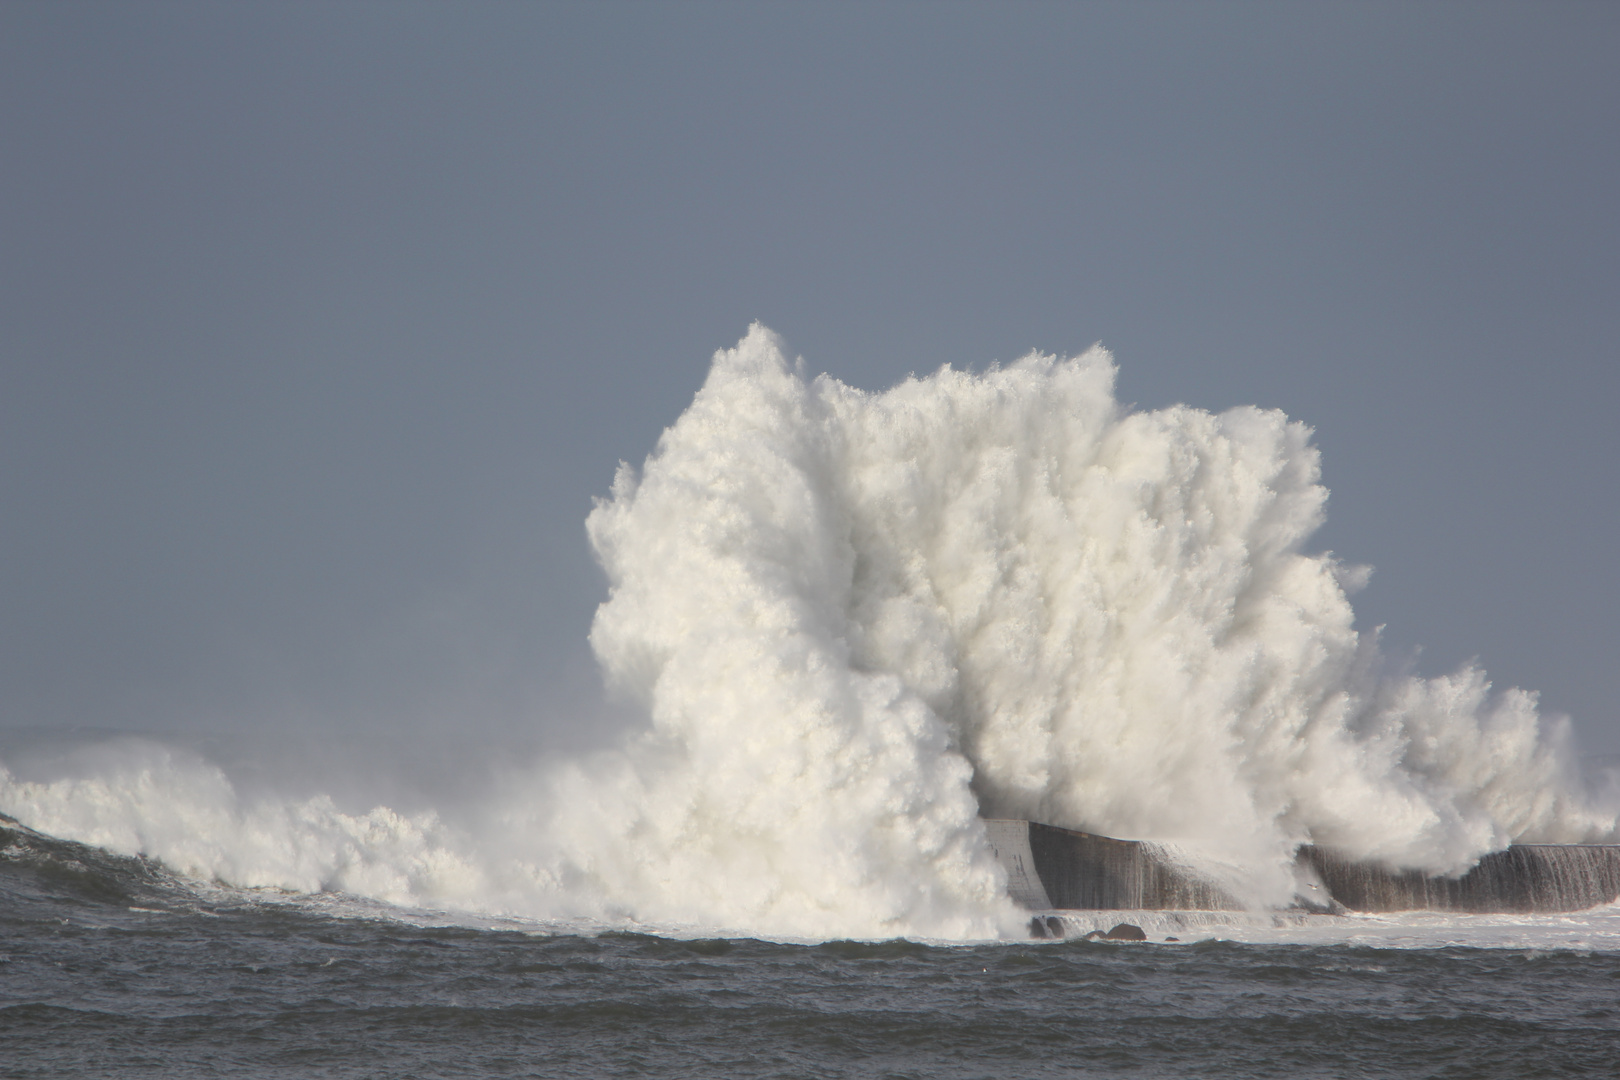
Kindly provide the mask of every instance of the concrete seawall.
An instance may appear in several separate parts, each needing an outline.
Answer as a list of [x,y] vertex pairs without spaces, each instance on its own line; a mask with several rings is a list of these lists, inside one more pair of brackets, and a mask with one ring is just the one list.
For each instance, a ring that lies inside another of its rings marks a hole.
[[[1306,844],[1296,856],[1303,878],[1316,877],[1326,895],[1300,899],[1309,908],[1374,912],[1429,910],[1465,913],[1556,912],[1583,910],[1620,899],[1620,845],[1517,845],[1487,856],[1461,877],[1447,877],[1353,860],[1329,849]],[[1029,910],[1238,910],[1242,905],[1217,884],[1177,858],[1173,850],[1149,842],[1123,840],[1016,819],[988,819],[986,825],[996,855],[1008,873],[1010,896]]]
[[1578,911],[1610,903],[1620,897],[1620,845],[1547,845],[1518,845],[1484,856],[1475,867],[1460,877],[1443,877],[1412,870],[1394,870],[1375,864],[1350,860],[1330,850],[1310,845],[1300,848],[1298,860],[1314,870],[1331,897],[1350,910],[1372,912],[1427,910],[1473,913],[1522,913]]
[[1014,899],[1030,909],[1119,909],[1238,910],[1243,906],[1213,882],[1177,862],[1172,853],[1153,843],[1123,840],[1016,819],[987,819],[992,846],[1009,875],[1009,890]]

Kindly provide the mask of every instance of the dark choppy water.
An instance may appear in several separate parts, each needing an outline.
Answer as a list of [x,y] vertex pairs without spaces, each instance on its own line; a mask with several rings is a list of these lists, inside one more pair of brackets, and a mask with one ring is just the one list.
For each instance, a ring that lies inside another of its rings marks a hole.
[[240,894],[199,893],[142,864],[5,828],[0,842],[0,1077],[483,1077],[488,1076],[895,1077],[1613,1077],[1620,1074],[1620,955],[1610,952],[1458,948],[1420,949],[1332,945],[1027,943],[952,947],[900,942],[797,945],[750,940],[680,940],[633,934],[563,935],[422,925]]

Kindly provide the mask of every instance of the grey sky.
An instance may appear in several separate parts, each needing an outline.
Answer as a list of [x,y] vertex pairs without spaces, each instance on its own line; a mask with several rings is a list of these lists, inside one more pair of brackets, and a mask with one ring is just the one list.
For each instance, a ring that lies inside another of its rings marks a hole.
[[1315,426],[1333,496],[1322,544],[1378,570],[1356,608],[1431,674],[1477,654],[1498,683],[1541,690],[1546,708],[1571,713],[1589,753],[1620,752],[1617,363],[1620,357],[1620,7],[1612,4],[653,5],[3,4],[0,21],[0,727],[211,731],[399,727],[498,739],[529,729],[555,745],[586,745],[604,730],[585,633],[603,589],[581,523],[620,459],[640,460],[698,387],[710,356],[761,318],[817,369],[873,389],[914,371],[1107,344],[1121,361],[1121,395],[1143,405],[1274,405]]

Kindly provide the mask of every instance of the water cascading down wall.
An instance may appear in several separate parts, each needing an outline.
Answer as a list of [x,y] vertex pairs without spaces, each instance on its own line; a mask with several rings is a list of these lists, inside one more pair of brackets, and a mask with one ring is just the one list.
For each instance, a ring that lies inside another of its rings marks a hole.
[[[1327,896],[1301,898],[1313,906],[1372,912],[1427,910],[1467,913],[1519,913],[1579,911],[1620,899],[1620,845],[1582,844],[1521,844],[1483,856],[1469,872],[1453,878],[1353,859],[1314,844],[1300,847],[1297,859],[1301,869],[1318,880]],[[1171,850],[1149,842],[1122,840],[1020,820],[999,819],[985,822],[992,846],[1007,872],[1012,899],[1032,910],[1234,910],[1243,906],[1220,886],[1178,860]]]

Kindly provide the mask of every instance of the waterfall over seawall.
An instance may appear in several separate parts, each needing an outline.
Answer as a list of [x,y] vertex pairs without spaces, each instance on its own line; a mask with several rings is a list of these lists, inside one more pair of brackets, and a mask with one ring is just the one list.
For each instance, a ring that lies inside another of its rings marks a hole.
[[1056,909],[1161,910],[1239,910],[1243,906],[1220,886],[1189,867],[1179,864],[1171,850],[1148,842],[1121,840],[1022,820],[1000,819],[986,821],[995,855],[1008,870],[1010,894],[1024,906]]
[[[1372,912],[1427,910],[1466,913],[1536,913],[1578,911],[1614,902],[1620,895],[1620,845],[1576,844],[1523,844],[1484,856],[1474,868],[1458,878],[1394,869],[1309,844],[1300,849],[1296,863],[1305,877],[1316,877],[1325,896],[1301,897],[1309,906]],[[1237,910],[1243,906],[1225,888],[1178,857],[1173,849],[1149,842],[1122,840],[1012,818],[986,821],[992,847],[1008,875],[1011,898],[1031,910]]]
[[1620,897],[1620,846],[1588,844],[1523,844],[1483,856],[1475,867],[1460,877],[1445,877],[1412,870],[1396,870],[1368,862],[1352,860],[1330,850],[1308,844],[1299,850],[1299,862],[1313,869],[1330,895],[1348,909],[1371,912],[1428,910],[1470,913],[1551,912],[1578,911],[1613,902]]

